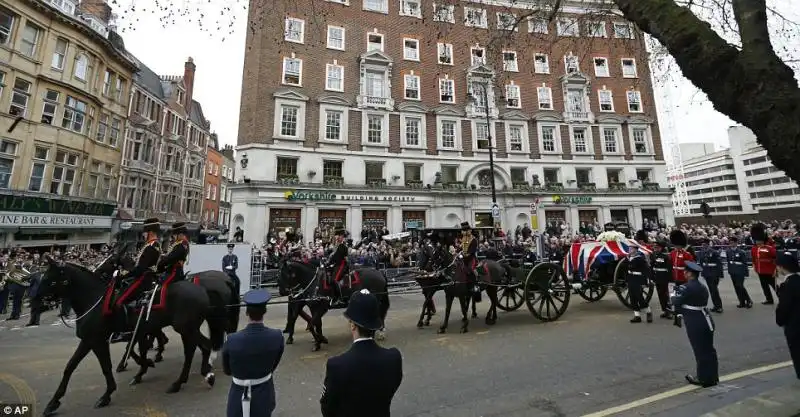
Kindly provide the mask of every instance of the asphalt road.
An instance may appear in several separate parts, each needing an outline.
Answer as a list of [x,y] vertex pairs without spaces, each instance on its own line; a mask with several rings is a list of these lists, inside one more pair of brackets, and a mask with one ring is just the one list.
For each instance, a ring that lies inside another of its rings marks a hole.
[[[398,346],[404,354],[404,381],[393,403],[393,417],[581,416],[684,385],[683,375],[694,370],[694,360],[684,331],[661,319],[652,324],[630,324],[630,314],[611,293],[598,303],[588,303],[574,295],[567,313],[556,323],[538,323],[525,307],[514,313],[500,313],[498,324],[489,328],[482,321],[486,303],[479,304],[480,319],[473,321],[468,334],[458,334],[459,316],[451,319],[451,333],[439,336],[435,331],[443,315],[443,299],[437,299],[438,312],[431,327],[417,329],[415,325],[421,302],[420,295],[409,294],[392,297],[386,344]],[[217,386],[210,389],[201,382],[197,354],[190,380],[181,393],[169,395],[163,392],[178,374],[182,355],[178,337],[171,332],[164,362],[151,369],[140,386],[128,387],[132,371],[116,374],[119,388],[107,410],[90,409],[103,390],[104,382],[95,358],[89,356],[74,375],[60,412],[64,416],[223,416],[229,380],[219,369]],[[64,366],[76,344],[71,328],[50,325],[56,318],[47,315],[39,328],[11,330],[10,322],[0,323],[0,401],[15,401],[29,387],[41,409],[55,390]],[[716,319],[718,327],[716,343],[722,374],[789,360],[782,332],[775,326],[773,307],[760,305],[763,297],[755,279],[747,280],[756,305],[752,310],[738,310],[729,280],[724,280],[721,287],[726,312]],[[294,345],[289,345],[275,377],[279,405],[274,417],[302,417],[319,415],[319,399],[326,358],[349,348],[349,335],[340,311],[326,317],[326,334],[331,342],[321,352],[311,353],[311,338],[299,324]],[[268,326],[283,328],[285,309],[274,306],[268,313]],[[115,345],[112,351],[115,361],[121,357],[123,346]],[[647,407],[664,414],[663,405],[653,404]],[[647,408],[636,410],[636,415],[648,415]]]

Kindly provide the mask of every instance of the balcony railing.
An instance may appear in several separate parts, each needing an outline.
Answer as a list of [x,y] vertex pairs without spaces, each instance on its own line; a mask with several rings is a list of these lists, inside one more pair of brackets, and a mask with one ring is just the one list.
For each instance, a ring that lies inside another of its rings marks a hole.
[[580,191],[584,191],[591,192],[596,191],[596,185],[595,183],[585,182],[578,182],[578,188]]
[[658,183],[648,182],[643,182],[642,185],[642,190],[647,191],[661,191],[660,187]]
[[299,179],[297,174],[278,174],[277,177],[277,182],[286,185],[290,185],[299,184]]
[[444,189],[453,190],[463,190],[467,189],[467,187],[465,183],[458,181],[454,181],[456,182],[449,182],[443,183],[443,187]]
[[375,188],[385,188],[387,184],[387,183],[386,179],[380,178],[369,178],[366,180],[366,184],[370,187]]
[[523,191],[530,190],[532,189],[530,185],[527,181],[521,180],[523,181],[512,181],[512,187],[514,190]]
[[392,110],[394,107],[394,100],[390,97],[384,97],[364,95],[359,95],[357,99],[359,107],[367,107],[384,109],[388,110]]
[[617,182],[610,182],[609,185],[609,189],[613,191],[623,191],[627,188],[625,183]]
[[545,190],[550,191],[563,191],[564,187],[562,183],[558,182],[549,182],[545,184]]
[[405,180],[405,185],[407,188],[418,189],[423,187],[423,182],[420,180]]
[[323,183],[328,186],[340,186],[344,185],[344,179],[343,177],[331,176],[326,176],[324,177],[323,178]]
[[564,118],[568,121],[573,121],[592,122],[593,120],[592,113],[585,111],[565,111],[564,114]]

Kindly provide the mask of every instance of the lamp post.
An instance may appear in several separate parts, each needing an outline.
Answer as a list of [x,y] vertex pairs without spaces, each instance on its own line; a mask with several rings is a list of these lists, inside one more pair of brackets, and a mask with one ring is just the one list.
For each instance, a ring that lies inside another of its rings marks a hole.
[[[498,207],[497,202],[495,174],[491,128],[490,106],[488,100],[489,99],[488,92],[488,82],[486,83],[480,83],[482,92],[478,93],[483,95],[483,103],[487,128],[488,150],[489,156],[490,176],[490,180],[492,203],[492,212],[494,218],[495,211],[500,211],[495,207]],[[469,94],[474,104],[478,104],[477,99],[474,92]],[[477,83],[473,83],[473,90],[475,85]]]

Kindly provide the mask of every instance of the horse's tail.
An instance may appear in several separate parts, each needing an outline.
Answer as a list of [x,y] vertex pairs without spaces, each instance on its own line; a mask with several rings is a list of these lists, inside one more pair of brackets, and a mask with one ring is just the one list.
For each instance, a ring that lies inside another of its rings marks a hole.
[[238,325],[241,307],[240,306],[241,301],[240,299],[240,295],[237,290],[235,284],[230,280],[226,280],[226,284],[230,290],[230,297],[227,308],[227,324],[226,333],[231,334],[238,331]]
[[210,307],[206,319],[209,330],[209,336],[211,343],[212,351],[219,351],[224,343],[227,328],[228,312],[228,302],[225,291],[220,291],[219,287],[216,288],[212,285],[205,288],[210,300]]

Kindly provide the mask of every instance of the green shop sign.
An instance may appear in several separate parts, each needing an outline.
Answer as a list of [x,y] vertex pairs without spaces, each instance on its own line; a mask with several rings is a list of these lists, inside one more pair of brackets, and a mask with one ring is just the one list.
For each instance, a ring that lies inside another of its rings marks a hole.
[[592,204],[592,196],[568,196],[554,195],[553,198],[553,204],[564,204],[566,205],[571,204]]
[[312,191],[314,192],[304,191],[286,191],[284,195],[287,201],[332,201],[337,199],[337,195],[332,193],[321,191],[323,192]]
[[0,211],[9,212],[40,213],[78,215],[99,216],[112,216],[116,207],[115,204],[98,203],[79,201],[73,201],[65,199],[16,195],[0,195]]

